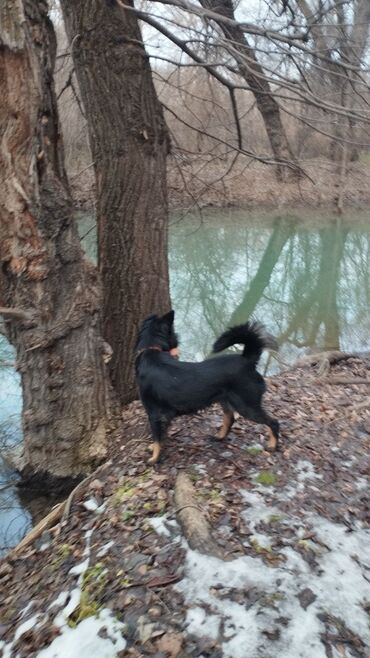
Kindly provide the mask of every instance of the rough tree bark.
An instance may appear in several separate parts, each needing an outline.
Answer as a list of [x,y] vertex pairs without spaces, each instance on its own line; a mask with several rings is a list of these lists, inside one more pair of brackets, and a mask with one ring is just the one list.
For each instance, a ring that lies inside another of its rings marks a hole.
[[59,128],[53,78],[56,44],[52,24],[47,16],[47,0],[13,0],[0,3],[0,304],[9,339],[16,348],[18,370],[21,376],[23,395],[24,465],[23,474],[33,481],[61,483],[89,472],[106,453],[106,434],[109,418],[109,395],[108,378],[104,363],[104,342],[99,333],[98,311],[101,304],[96,270],[84,257],[80,246],[64,167],[62,141]]
[[[277,171],[279,179],[285,179],[291,177],[299,178],[302,173],[291,150],[281,118],[280,109],[271,89],[268,81],[253,49],[250,45],[246,36],[239,26],[230,26],[220,21],[218,25],[230,46],[232,55],[235,59],[240,73],[248,85],[255,98],[258,109],[262,117],[273,154],[278,164]],[[199,0],[202,6],[218,13],[222,16],[235,20],[233,0]],[[290,168],[283,163],[297,164],[295,168]]]
[[[137,397],[134,379],[134,347],[139,323],[148,313],[166,311],[170,306],[167,253],[167,230],[168,224],[166,170],[166,158],[169,148],[169,138],[161,107],[154,88],[148,56],[145,51],[136,16],[112,0],[62,0],[61,5],[86,115],[97,183],[98,256],[103,284],[103,335],[113,349],[111,372],[113,384],[122,402],[126,403]],[[131,0],[125,3],[132,6]]]

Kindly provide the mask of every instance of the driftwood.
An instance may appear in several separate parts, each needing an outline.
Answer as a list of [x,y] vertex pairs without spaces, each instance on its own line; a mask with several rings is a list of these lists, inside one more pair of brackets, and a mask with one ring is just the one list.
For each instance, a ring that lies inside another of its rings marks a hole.
[[222,553],[212,536],[210,527],[202,511],[197,504],[193,485],[186,473],[181,471],[177,476],[175,486],[175,494],[176,514],[184,535],[191,549],[196,550],[202,553],[222,558]]
[[11,550],[9,554],[5,556],[7,561],[16,557],[20,552],[31,544],[42,535],[45,530],[61,519],[67,501],[63,501],[57,505],[50,511],[48,515],[41,519],[39,523],[35,525],[16,546]]

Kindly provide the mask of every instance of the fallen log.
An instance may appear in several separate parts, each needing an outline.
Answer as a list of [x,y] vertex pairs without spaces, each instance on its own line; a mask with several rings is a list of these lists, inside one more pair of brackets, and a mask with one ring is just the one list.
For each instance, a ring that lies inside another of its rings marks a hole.
[[191,549],[199,551],[201,553],[214,556],[219,558],[223,557],[220,549],[212,536],[210,527],[203,512],[197,504],[194,487],[186,472],[180,471],[177,476],[175,486],[175,494],[176,514],[184,535]]

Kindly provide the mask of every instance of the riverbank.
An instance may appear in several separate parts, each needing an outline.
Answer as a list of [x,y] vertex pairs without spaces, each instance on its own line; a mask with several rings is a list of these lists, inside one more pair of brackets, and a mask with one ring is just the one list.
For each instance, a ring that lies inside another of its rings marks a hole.
[[[269,379],[266,406],[282,423],[282,452],[272,455],[264,451],[265,429],[238,418],[226,443],[209,439],[222,419],[218,407],[195,416],[183,418],[172,426],[162,462],[154,470],[146,466],[148,439],[146,420],[138,402],[131,405],[123,412],[123,425],[112,443],[110,459],[81,487],[63,510],[64,517],[57,519],[36,540],[0,563],[0,602],[3,657],[78,658],[141,656],[171,657],[254,658],[324,658],[328,655],[365,657],[370,638],[368,585],[370,516],[368,492],[370,470],[369,359],[353,357],[335,364],[328,372],[324,365],[298,368]],[[205,521],[212,530],[206,558],[195,549],[189,528]],[[194,498],[179,505],[179,473],[186,476]]]
[[[362,162],[349,163],[348,174],[344,181],[340,179],[336,165],[329,161],[321,159],[308,160],[301,164],[307,175],[296,182],[281,182],[277,180],[273,168],[241,157],[230,170],[230,162],[216,159],[210,162],[198,158],[179,161],[171,157],[168,167],[169,206],[171,210],[211,207],[233,207],[237,208],[275,210],[301,208],[336,210],[339,201],[343,208],[368,209],[370,201],[370,166]],[[94,207],[94,174],[91,166],[80,173],[70,173],[73,196],[79,208],[88,209]]]

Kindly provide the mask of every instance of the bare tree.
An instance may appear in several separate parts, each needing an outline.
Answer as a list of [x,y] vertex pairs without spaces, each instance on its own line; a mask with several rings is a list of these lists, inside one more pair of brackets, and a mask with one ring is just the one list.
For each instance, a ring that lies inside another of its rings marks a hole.
[[[224,35],[226,40],[226,48],[230,45],[230,54],[236,61],[238,71],[255,97],[257,105],[263,119],[264,124],[275,159],[277,163],[291,161],[296,161],[288,142],[284,126],[281,119],[279,105],[254,50],[249,43],[246,35],[235,20],[233,4],[232,0],[200,0],[201,5],[222,16],[232,19],[233,23],[226,23],[221,20],[214,19]],[[278,164],[277,171],[279,178],[283,178],[291,172],[297,175],[301,174],[299,167],[291,169]]]
[[[364,63],[364,58],[368,40],[370,20],[370,6],[368,0],[351,0],[347,2],[340,0],[335,0],[325,5],[317,0],[297,0],[292,4],[291,11],[297,15],[297,21],[300,14],[307,25],[309,38],[318,55],[325,56],[326,66],[324,70],[317,61],[317,57],[311,58],[314,66],[312,77],[316,77],[322,93],[334,100],[341,107],[350,111],[360,104],[366,106],[366,100],[361,98],[362,92],[361,70]],[[355,145],[355,120],[351,117],[334,117],[333,139],[331,143],[331,155],[334,160],[340,161],[349,150],[352,160],[357,156],[357,149]],[[321,75],[317,76],[317,63],[320,71]]]
[[[368,14],[365,0],[352,0],[348,2],[318,3],[323,29],[315,17],[315,27],[302,13],[298,1],[272,3],[266,0],[264,16],[257,20],[256,15],[247,16],[244,3],[239,3],[237,19],[234,7],[228,0],[201,0],[197,3],[187,0],[159,0],[146,3],[141,9],[131,7],[134,12],[172,46],[171,57],[165,49],[163,56],[151,51],[151,57],[169,61],[174,65],[203,67],[215,80],[230,92],[230,118],[233,117],[238,142],[227,140],[225,145],[238,152],[271,164],[280,161],[278,165],[294,168],[295,163],[284,135],[285,119],[292,119],[327,139],[350,145],[356,140],[344,131],[337,131],[338,122],[349,122],[367,130],[370,122],[370,98],[367,71],[364,64],[366,51]],[[268,132],[274,157],[250,151],[247,135],[242,135],[240,116],[241,91],[254,92],[257,105],[269,127]],[[342,29],[342,55],[338,56],[335,49],[331,50],[331,41],[324,47],[317,40],[316,34],[332,23],[332,13],[347,4],[345,23],[353,13],[353,30]],[[345,99],[332,94],[325,83],[327,76],[335,79],[338,88],[345,90]],[[226,141],[213,134],[212,138],[220,143]],[[347,101],[350,87],[352,96],[351,102]]]
[[151,71],[135,13],[127,10],[134,5],[128,1],[127,6],[103,0],[62,0],[61,4],[88,125],[90,142],[96,175],[97,193],[98,256],[103,285],[103,332],[114,353],[111,365],[112,380],[122,402],[127,403],[136,396],[134,377],[134,348],[139,322],[149,313],[166,311],[170,305],[167,256],[167,226],[168,222],[166,172],[166,160],[169,148],[169,139],[161,106],[157,98],[151,75]]
[[48,8],[46,0],[16,0],[0,4],[0,144],[0,312],[5,322],[7,335],[16,349],[17,361],[16,366],[21,375],[23,397],[24,475],[37,480],[78,477],[87,472],[106,455],[108,426],[110,417],[108,380],[104,362],[104,344],[99,332],[99,311],[101,303],[96,270],[84,257],[80,247],[64,165],[62,139],[59,128],[53,77],[56,48],[54,31],[47,14]]

